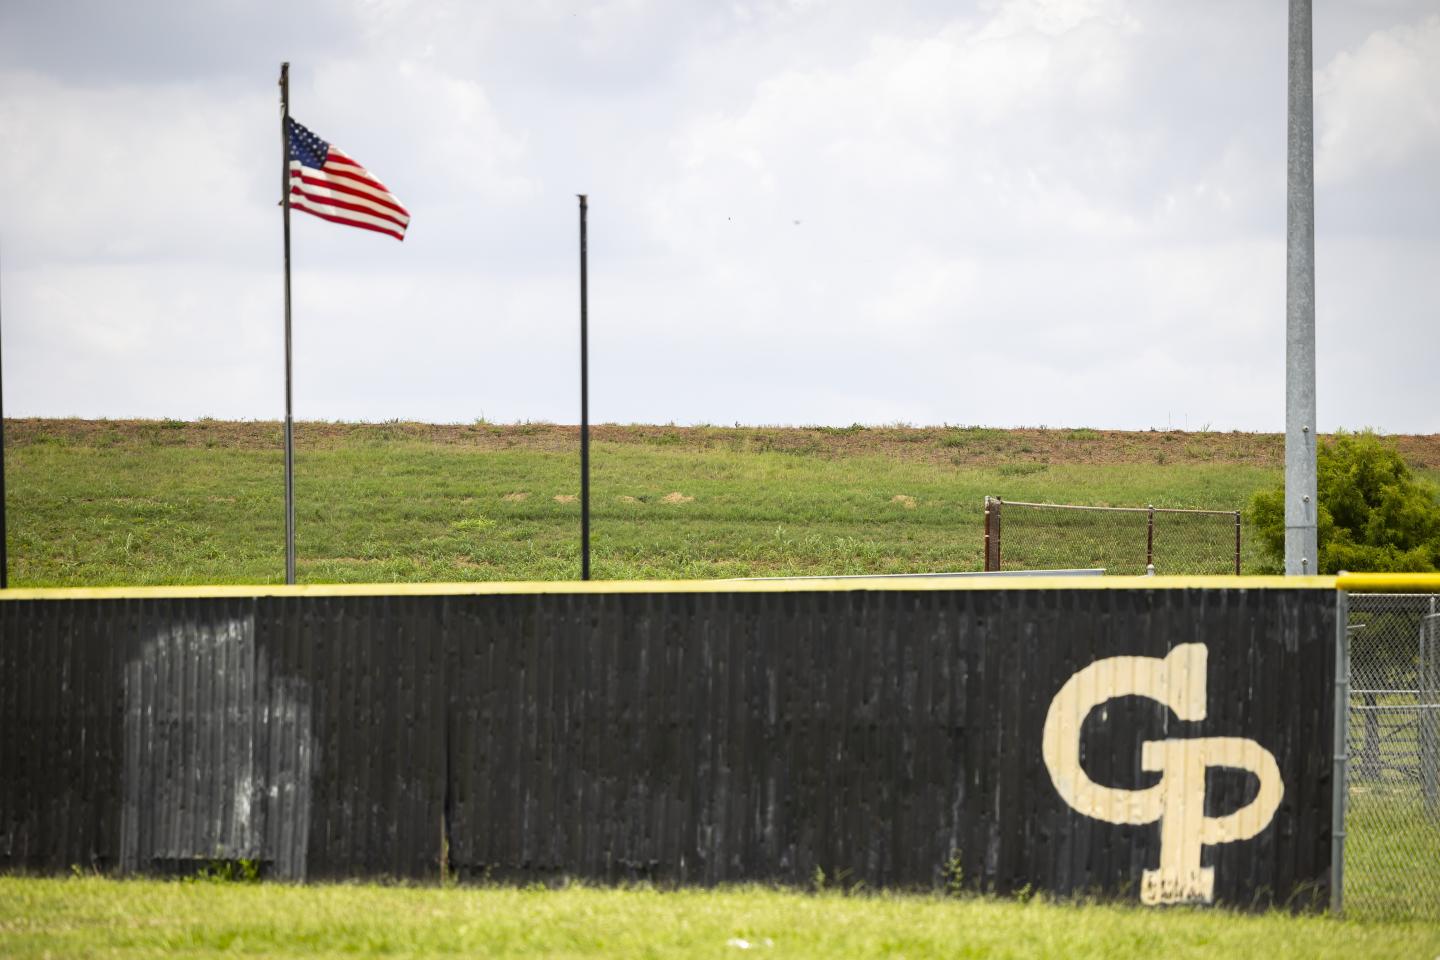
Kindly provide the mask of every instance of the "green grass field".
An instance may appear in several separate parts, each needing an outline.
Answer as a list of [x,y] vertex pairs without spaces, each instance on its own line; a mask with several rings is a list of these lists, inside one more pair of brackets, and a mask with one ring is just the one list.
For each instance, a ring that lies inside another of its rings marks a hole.
[[[1284,438],[1271,434],[958,427],[736,428],[601,425],[594,428],[592,467],[593,570],[596,578],[672,578],[961,571],[981,568],[983,497],[1096,505],[1240,509],[1255,490],[1280,481]],[[277,582],[283,578],[282,432],[275,422],[31,420],[6,422],[11,583],[18,586]],[[301,582],[544,580],[576,578],[579,569],[578,432],[573,426],[297,423],[296,427],[297,567]],[[1083,566],[1106,563],[1124,525],[1126,557],[1145,557],[1133,525],[1096,518],[1087,530],[1034,528],[1027,544],[1015,515],[1005,555],[1024,564]],[[1391,438],[1424,476],[1440,479],[1440,435]],[[1262,561],[1255,538],[1246,534],[1242,569],[1257,573]],[[1157,561],[1170,549],[1157,520]],[[1225,564],[1234,544],[1217,543]],[[1090,533],[1108,547],[1086,546]]]
[[1440,924],[1440,815],[1427,808],[1417,785],[1382,785],[1352,780],[1348,798],[1345,879],[1347,913],[1368,918],[1404,917],[1424,918]]
[[79,879],[41,880],[0,877],[0,954],[13,957],[202,957],[238,955],[260,957],[425,956],[612,957],[809,957],[839,960],[852,957],[1125,958],[1254,957],[1432,958],[1440,953],[1440,927],[1270,914],[1252,917],[1223,911],[1056,904],[931,896],[808,894],[747,887],[717,890],[425,888],[343,885],[292,886]]
[[[1144,505],[1235,509],[1279,477],[1278,453],[1252,436],[893,428],[831,430],[599,427],[592,457],[592,561],[596,578],[674,578],[955,571],[981,568],[983,496],[1105,505]],[[11,583],[16,586],[275,582],[283,577],[282,453],[275,424],[151,422],[12,421],[8,428]],[[573,579],[578,573],[578,471],[574,429],[540,425],[456,427],[300,424],[297,428],[297,553],[301,582]],[[1260,563],[1253,543],[1246,539],[1246,570]]]

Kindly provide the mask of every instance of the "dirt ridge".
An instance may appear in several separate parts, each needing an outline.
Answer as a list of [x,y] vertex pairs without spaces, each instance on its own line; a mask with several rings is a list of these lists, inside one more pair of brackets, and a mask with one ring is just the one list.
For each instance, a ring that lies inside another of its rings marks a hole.
[[[994,464],[997,460],[1055,464],[1190,463],[1225,463],[1282,466],[1284,435],[1276,433],[1158,430],[1137,431],[1039,427],[1010,429],[956,426],[916,427],[906,425],[833,427],[697,426],[606,424],[591,426],[591,441],[601,444],[627,444],[677,450],[729,450],[754,453],[772,452],[832,458],[871,456],[966,465]],[[282,425],[276,421],[95,420],[72,418],[6,418],[5,444],[16,447],[50,444],[106,447],[126,445],[263,449],[282,445]],[[318,449],[377,443],[407,443],[464,446],[482,450],[518,449],[562,453],[573,452],[578,440],[578,426],[535,422],[511,424],[434,424],[408,421],[366,422],[298,421],[294,427],[297,447]],[[1412,466],[1440,471],[1440,434],[1387,434]]]

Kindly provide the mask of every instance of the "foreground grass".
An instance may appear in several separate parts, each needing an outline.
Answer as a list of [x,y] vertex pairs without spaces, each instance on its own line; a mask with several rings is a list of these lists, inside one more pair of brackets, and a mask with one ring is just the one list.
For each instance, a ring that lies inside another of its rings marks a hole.
[[1355,779],[1350,786],[1346,819],[1345,895],[1347,912],[1374,918],[1410,916],[1440,923],[1440,819],[1424,801],[1418,784],[1376,784]]
[[364,886],[289,886],[78,879],[43,880],[0,877],[0,953],[9,956],[298,956],[384,956],[711,957],[987,957],[1143,958],[1230,957],[1434,957],[1440,950],[1440,928],[1415,924],[1380,925],[1278,914],[1252,916],[1205,910],[1060,905],[916,896],[816,896],[754,888],[696,891],[568,889],[435,889]]
[[[987,494],[1022,500],[1236,509],[1258,488],[1276,483],[1281,468],[1243,445],[1228,461],[1218,441],[1146,439],[1159,452],[1132,451],[1136,435],[1051,431],[1023,443],[1005,431],[764,431],[709,428],[707,432],[609,428],[617,439],[595,443],[592,458],[592,563],[600,580],[963,571],[982,567],[983,499]],[[283,575],[282,455],[277,445],[240,429],[262,425],[164,422],[116,427],[76,421],[29,421],[12,430],[7,454],[11,585],[24,586],[277,582]],[[298,574],[302,582],[472,581],[574,579],[579,567],[578,459],[553,428],[531,435],[525,426],[486,429],[443,442],[376,425],[308,435],[300,425],[296,477]],[[1246,537],[1244,564],[1253,573],[1261,562],[1253,538]],[[1127,541],[1143,567],[1143,532]],[[1095,565],[1091,556],[1077,553],[1068,565]]]

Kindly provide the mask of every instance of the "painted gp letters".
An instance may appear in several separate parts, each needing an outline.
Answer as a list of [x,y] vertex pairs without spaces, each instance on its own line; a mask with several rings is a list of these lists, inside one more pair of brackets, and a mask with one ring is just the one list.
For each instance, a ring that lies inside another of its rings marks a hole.
[[[1113,699],[1128,696],[1144,697],[1166,705],[1181,721],[1202,721],[1207,715],[1206,689],[1207,649],[1203,643],[1177,645],[1165,658],[1122,656],[1098,660],[1073,675],[1054,697],[1048,710],[1043,735],[1043,757],[1052,782],[1066,803],[1087,816],[1117,824],[1160,824],[1159,868],[1143,872],[1140,900],[1148,905],[1214,901],[1214,868],[1200,866],[1201,847],[1255,838],[1273,819],[1285,792],[1276,757],[1254,740],[1235,737],[1173,738],[1139,743],[1142,770],[1161,773],[1160,782],[1143,789],[1123,789],[1098,785],[1084,772],[1080,757],[1080,731],[1088,713]],[[1260,785],[1254,800],[1239,809],[1222,817],[1205,817],[1206,771],[1213,767],[1235,768],[1254,774]]]

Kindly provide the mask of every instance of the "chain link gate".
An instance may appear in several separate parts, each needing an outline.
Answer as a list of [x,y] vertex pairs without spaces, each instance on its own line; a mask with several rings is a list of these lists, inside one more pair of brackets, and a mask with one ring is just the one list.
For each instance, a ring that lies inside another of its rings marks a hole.
[[1241,512],[1159,507],[1120,507],[1026,502],[986,496],[984,511],[984,571],[995,571],[1102,568],[1109,574],[1213,575],[1242,573]]
[[1349,700],[1346,722],[1347,794],[1345,817],[1344,900],[1347,914],[1440,919],[1440,594],[1353,594],[1348,596]]

